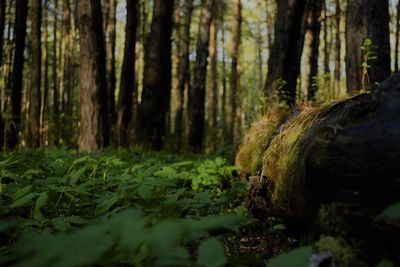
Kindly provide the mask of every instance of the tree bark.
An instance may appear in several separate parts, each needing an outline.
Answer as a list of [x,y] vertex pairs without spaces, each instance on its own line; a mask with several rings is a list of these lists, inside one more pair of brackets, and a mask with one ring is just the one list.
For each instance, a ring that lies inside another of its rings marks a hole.
[[210,81],[210,86],[209,90],[210,94],[210,122],[210,130],[209,132],[212,138],[212,147],[215,151],[217,147],[217,142],[214,140],[218,139],[218,72],[217,59],[218,39],[217,41],[219,27],[218,22],[218,9],[219,5],[217,2],[212,12],[212,18],[210,28]]
[[166,129],[166,117],[169,113],[171,90],[171,47],[172,25],[172,20],[174,4],[174,0],[155,0],[154,5],[153,16],[151,28],[151,32],[147,41],[145,52],[145,62],[144,71],[143,88],[138,118],[137,129],[137,142],[144,147],[151,149],[158,150],[162,149],[165,143]]
[[[107,13],[106,26],[107,40],[106,44],[107,62],[107,78],[108,86],[107,84],[108,94],[108,107],[110,127],[113,132],[115,125],[114,123],[116,120],[115,99],[116,77],[116,62],[115,58],[116,40],[116,16],[117,0],[108,0]],[[131,1],[127,1],[127,4]],[[133,54],[135,51],[133,49]]]
[[306,22],[307,30],[311,39],[310,44],[310,54],[308,59],[309,67],[308,84],[308,88],[307,99],[310,101],[315,101],[316,92],[318,88],[315,84],[315,79],[318,75],[319,44],[320,45],[319,37],[321,28],[321,24],[322,0],[310,0],[307,2],[306,13]]
[[[363,89],[368,89],[369,86],[382,81],[390,75],[390,53],[389,26],[390,16],[389,18],[388,0],[375,0],[371,1],[363,0],[349,0],[347,14],[346,37],[346,61],[347,89],[348,93],[353,94],[357,91]],[[367,38],[371,40],[373,45],[377,47],[371,49],[377,59],[371,59],[368,63],[370,67],[362,69],[363,59],[363,52],[361,47]]]
[[276,95],[278,102],[290,106],[294,105],[296,98],[297,79],[300,72],[300,62],[304,41],[304,34],[302,30],[303,15],[305,7],[305,0],[277,0],[277,16],[275,24],[275,38],[270,51],[270,55],[268,62],[268,72],[265,87],[265,93],[271,103]]
[[205,118],[205,99],[206,85],[207,65],[207,61],[209,53],[210,29],[210,25],[212,16],[212,11],[215,4],[215,0],[203,0],[201,6],[201,11],[199,27],[199,33],[197,43],[196,62],[194,68],[193,84],[190,92],[189,103],[190,120],[189,137],[189,145],[192,151],[199,152],[203,149]]
[[335,62],[334,83],[334,93],[336,98],[339,97],[340,91],[341,69],[341,49],[342,45],[341,40],[341,24],[342,18],[341,20],[342,15],[341,8],[340,0],[336,0],[336,15],[335,13],[336,28],[335,45],[336,43],[335,50]]
[[233,12],[232,29],[232,34],[231,32],[232,39],[231,62],[230,85],[230,93],[229,97],[230,101],[230,111],[231,115],[229,120],[228,131],[228,141],[230,144],[234,144],[237,130],[237,107],[239,86],[238,84],[239,80],[238,69],[239,54],[239,50],[241,39],[242,10],[241,4],[241,0],[235,0],[233,4],[234,6]]
[[21,120],[22,91],[23,87],[23,76],[24,56],[26,33],[26,29],[28,10],[28,0],[16,0],[15,27],[15,47],[13,67],[11,82],[11,115],[10,122],[7,128],[6,137],[6,141],[8,149],[14,149],[18,145]]
[[400,3],[399,1],[397,5],[396,20],[396,24],[395,43],[395,63],[394,68],[395,66],[395,72],[398,72],[399,70],[399,47],[400,29]]
[[41,38],[42,9],[41,0],[31,0],[31,49],[32,53],[31,56],[30,77],[29,100],[29,114],[28,135],[27,142],[28,146],[32,148],[36,148],[40,146],[40,128],[41,130],[40,123],[41,97],[41,67],[42,63]]
[[178,149],[182,148],[183,144],[184,134],[184,117],[185,91],[188,92],[190,91],[190,64],[189,60],[190,48],[190,33],[192,17],[193,9],[193,0],[184,0],[184,6],[182,22],[182,28],[181,43],[182,41],[180,60],[179,58],[178,97],[177,101],[178,103],[178,107],[176,116],[175,121],[175,126],[176,148]]
[[77,2],[80,37],[80,99],[81,103],[80,128],[79,140],[78,141],[79,150],[84,151],[98,151],[102,148],[108,145],[108,124],[107,101],[107,87],[105,61],[105,44],[103,32],[103,28],[101,4],[100,0],[81,0]]
[[135,50],[136,46],[137,24],[139,12],[139,4],[137,0],[127,1],[127,15],[125,33],[125,39],[124,56],[122,65],[120,90],[119,94],[118,103],[117,130],[118,146],[130,146],[130,128],[133,116],[133,98],[136,93],[134,93],[135,85]]
[[[3,65],[3,39],[4,41],[3,35],[4,37],[5,24],[6,18],[5,20],[6,12],[6,1],[1,1],[0,4],[0,36],[1,34],[0,43],[0,67],[4,66]],[[3,147],[4,143],[4,124],[2,116],[2,112],[1,108],[2,104],[2,98],[0,94],[0,151]]]
[[[57,48],[57,44],[58,18],[57,14],[58,4],[59,0],[55,0],[54,5],[54,12],[53,35],[53,46],[52,69],[52,75],[53,89],[52,87],[53,95],[53,125],[58,125],[59,123],[59,99],[58,76],[58,72]],[[60,135],[58,127],[54,127],[53,131],[54,139],[54,145],[57,146],[59,145],[59,141]]]

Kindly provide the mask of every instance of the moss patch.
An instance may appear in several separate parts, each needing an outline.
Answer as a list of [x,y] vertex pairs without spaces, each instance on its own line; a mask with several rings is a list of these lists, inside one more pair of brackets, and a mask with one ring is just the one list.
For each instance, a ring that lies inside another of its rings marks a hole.
[[243,139],[240,145],[235,158],[235,164],[238,168],[241,177],[244,178],[248,175],[255,175],[262,167],[262,158],[264,152],[274,136],[278,132],[277,130],[281,124],[285,121],[289,113],[287,110],[280,108],[272,108],[260,120],[253,124]]

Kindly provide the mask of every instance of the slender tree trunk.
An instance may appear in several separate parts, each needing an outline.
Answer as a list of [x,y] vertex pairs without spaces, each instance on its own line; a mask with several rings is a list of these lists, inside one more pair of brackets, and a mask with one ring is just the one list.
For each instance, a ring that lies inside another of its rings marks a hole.
[[[346,34],[346,61],[347,89],[348,93],[352,94],[357,91],[363,89],[369,89],[370,85],[381,82],[390,75],[390,54],[389,25],[390,17],[389,15],[388,0],[349,0],[348,4]],[[368,64],[370,67],[363,69],[363,53],[361,47],[366,38],[371,39],[373,47],[371,47],[371,52],[375,53],[376,59],[369,60]]]
[[100,0],[80,0],[77,2],[80,36],[80,79],[81,91],[80,95],[81,105],[81,112],[80,131],[78,143],[79,150],[86,151],[97,151],[104,147],[108,146],[108,129],[107,96],[107,86],[105,62],[106,61],[105,50],[105,44],[103,32],[103,28],[101,4]]
[[335,45],[336,43],[335,52],[335,63],[334,84],[334,91],[335,97],[338,97],[340,93],[341,68],[341,46],[342,48],[341,39],[341,7],[340,0],[336,0],[336,13],[335,17],[336,23],[336,28]]
[[174,4],[174,0],[155,0],[154,5],[153,16],[151,28],[151,32],[147,41],[145,52],[145,60],[142,99],[139,109],[137,128],[137,142],[146,148],[158,150],[163,148],[165,143],[166,127],[166,121],[170,106],[171,86],[171,47],[172,25],[172,20]]
[[212,138],[212,147],[214,150],[217,148],[217,144],[216,140],[218,140],[218,71],[217,60],[218,38],[217,40],[218,34],[218,10],[219,4],[216,2],[215,7],[212,11],[212,17],[210,29],[210,74],[211,72],[210,79],[210,98],[211,102],[210,106],[211,106],[210,110],[211,124],[210,134]]
[[[3,38],[5,27],[6,5],[6,1],[1,1],[0,4],[0,36],[1,34],[0,43],[0,68],[2,71],[3,61]],[[2,93],[0,90],[0,151],[3,147],[4,143],[4,124],[2,116]]]
[[9,125],[7,128],[6,137],[7,147],[11,149],[15,148],[18,144],[19,139],[18,136],[20,131],[21,119],[22,92],[23,86],[23,76],[24,56],[26,33],[26,29],[28,10],[28,0],[16,0],[15,27],[15,49],[13,67],[12,75],[11,80],[11,117]]
[[42,63],[41,38],[42,7],[41,0],[31,0],[31,58],[30,77],[29,98],[29,113],[28,134],[27,143],[29,147],[35,148],[40,146],[40,128],[41,130],[40,123],[41,97],[41,67]]
[[196,62],[194,68],[194,74],[193,85],[190,92],[189,103],[190,120],[189,139],[189,145],[192,150],[199,153],[203,148],[205,119],[205,99],[206,85],[207,65],[207,61],[209,53],[210,29],[210,25],[212,16],[212,10],[215,4],[215,0],[202,0],[201,9],[198,40],[197,39],[197,45]]
[[322,0],[308,0],[306,11],[307,15],[307,19],[306,23],[309,34],[311,40],[310,45],[310,54],[308,59],[309,67],[310,67],[308,79],[308,88],[307,99],[310,101],[315,101],[315,96],[317,88],[314,81],[318,74],[319,45],[320,45],[319,38],[321,28],[321,24],[319,20],[321,16],[322,6]]
[[60,136],[59,127],[56,126],[59,125],[59,102],[58,79],[57,70],[58,65],[57,54],[57,44],[58,18],[57,14],[58,4],[58,0],[55,0],[54,5],[54,13],[53,36],[53,48],[52,67],[52,71],[53,89],[52,87],[53,95],[53,125],[54,145],[59,145],[59,140]]
[[305,0],[277,0],[277,18],[275,24],[275,36],[273,44],[270,51],[270,55],[268,62],[268,71],[265,88],[266,95],[272,103],[275,96],[279,103],[283,103],[288,106],[295,105],[297,81],[300,71],[300,62],[304,41],[304,33],[302,30],[303,15],[305,7]]
[[175,119],[176,148],[178,149],[182,148],[183,143],[184,123],[183,117],[184,111],[185,95],[185,91],[190,91],[190,64],[189,60],[190,48],[190,33],[192,17],[193,7],[193,0],[184,0],[184,6],[182,22],[182,26],[183,30],[181,38],[182,43],[181,52],[181,57],[179,61],[179,68],[178,75],[179,73],[178,84],[178,100],[177,98],[178,106],[177,113]]
[[48,44],[49,40],[48,39],[48,22],[49,18],[48,13],[49,13],[48,6],[48,1],[50,0],[45,0],[44,5],[45,11],[44,24],[43,22],[44,32],[44,54],[43,52],[44,67],[43,76],[44,80],[43,87],[42,102],[40,120],[41,130],[40,128],[41,135],[40,133],[41,139],[41,145],[48,145],[48,112],[49,108],[48,101],[49,88],[48,71],[49,62],[48,57],[49,59],[48,53],[49,49]]
[[226,103],[227,99],[227,83],[226,62],[226,50],[225,33],[224,22],[224,18],[222,17],[220,22],[221,28],[221,45],[223,49],[222,54],[222,86],[221,107],[221,116],[223,136],[226,141],[228,134],[227,111],[227,107]]
[[72,45],[72,36],[71,5],[70,0],[66,0],[65,3],[63,23],[64,35],[64,53],[63,57],[64,59],[63,70],[62,74],[63,74],[62,106],[63,119],[64,119],[62,123],[67,130],[62,132],[62,138],[65,143],[69,144],[72,140],[73,125],[72,121],[73,117],[73,94],[72,71],[72,52],[73,54]]
[[325,74],[330,73],[329,58],[329,47],[328,28],[328,24],[327,5],[326,0],[324,0],[323,3],[323,15],[324,25],[323,29],[324,47],[324,72]]
[[[106,32],[108,37],[108,41],[106,42],[107,64],[107,77],[108,87],[107,85],[108,93],[108,107],[110,127],[113,132],[115,126],[114,122],[116,121],[115,98],[116,78],[116,64],[115,60],[116,38],[116,16],[117,0],[108,0],[107,13],[106,28]],[[127,6],[130,1],[127,1]]]
[[398,72],[399,70],[399,50],[400,26],[400,0],[397,5],[396,20],[396,28],[395,45],[395,72]]
[[241,9],[241,0],[234,0],[233,18],[232,25],[232,31],[231,35],[232,37],[231,64],[230,87],[230,100],[231,108],[230,110],[231,112],[228,129],[228,141],[231,145],[236,141],[235,134],[237,131],[235,124],[237,116],[237,110],[238,92],[239,88],[238,84],[239,78],[238,71],[239,49],[240,44],[241,40],[241,24],[242,20]]
[[118,146],[130,146],[130,128],[133,116],[133,98],[136,93],[134,93],[135,85],[135,51],[136,45],[137,25],[139,13],[139,4],[137,0],[127,1],[127,15],[125,33],[125,40],[124,55],[121,73],[121,81],[118,102],[117,136]]

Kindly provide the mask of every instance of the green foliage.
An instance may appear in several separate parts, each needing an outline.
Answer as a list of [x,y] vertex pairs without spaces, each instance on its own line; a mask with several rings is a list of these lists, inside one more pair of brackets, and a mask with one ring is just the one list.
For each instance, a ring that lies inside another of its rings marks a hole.
[[26,151],[0,155],[0,189],[0,233],[2,237],[0,243],[0,265],[33,266],[79,266],[98,265],[161,266],[223,266],[227,261],[224,247],[220,241],[224,234],[236,232],[250,221],[239,207],[248,189],[246,183],[235,181],[232,176],[235,167],[227,165],[225,160],[216,156],[202,157],[187,156],[183,157],[162,153],[123,150],[115,151],[107,151],[99,155],[81,154],[65,150],[52,150],[48,151]]
[[306,247],[301,247],[293,250],[287,253],[280,255],[269,260],[267,266],[270,267],[305,267],[310,266],[310,261],[312,253],[312,248],[308,246]]
[[400,203],[395,203],[384,209],[378,217],[379,220],[383,220],[389,222],[391,222],[400,221]]
[[344,239],[340,237],[326,236],[322,236],[319,241],[315,245],[316,249],[321,252],[328,252],[332,253],[334,262],[339,266],[362,266],[362,264],[357,258],[358,254],[356,249]]

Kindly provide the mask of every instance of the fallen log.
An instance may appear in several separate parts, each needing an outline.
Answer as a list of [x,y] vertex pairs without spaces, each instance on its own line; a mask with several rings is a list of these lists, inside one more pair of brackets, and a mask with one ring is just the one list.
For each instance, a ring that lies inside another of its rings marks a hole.
[[[297,218],[306,218],[315,213],[321,203],[338,202],[355,204],[361,211],[364,207],[371,217],[393,202],[400,201],[400,74],[395,74],[372,92],[366,93],[317,108],[312,108],[304,111],[281,126],[281,130],[273,135],[272,140],[259,141],[267,146],[253,151],[256,155],[250,154],[249,159],[253,163],[255,158],[262,156],[262,173],[269,185],[266,201],[270,210],[284,217]],[[246,139],[239,149],[236,163],[242,171],[246,171],[238,157],[246,145]],[[264,132],[270,133],[268,126]],[[252,172],[255,168],[247,168]],[[271,139],[270,134],[265,135]]]

